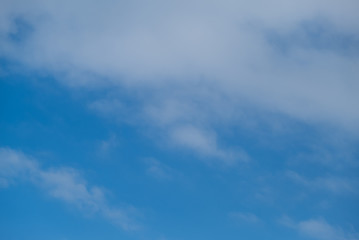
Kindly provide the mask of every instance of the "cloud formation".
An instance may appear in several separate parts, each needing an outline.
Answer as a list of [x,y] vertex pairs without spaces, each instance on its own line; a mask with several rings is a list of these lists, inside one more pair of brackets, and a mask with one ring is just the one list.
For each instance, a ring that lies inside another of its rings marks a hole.
[[357,193],[357,181],[343,177],[337,177],[333,176],[325,177],[320,177],[313,179],[309,179],[297,173],[292,171],[288,171],[286,174],[288,178],[306,187],[307,188],[317,190],[323,190],[331,192],[336,194],[349,193]]
[[234,212],[232,212],[228,215],[231,217],[237,220],[238,220],[253,224],[262,222],[261,221],[261,219],[256,215],[252,213]]
[[7,148],[0,148],[0,181],[2,187],[8,187],[18,182],[25,181],[29,182],[42,189],[49,195],[54,198],[76,207],[87,214],[98,214],[120,227],[126,230],[133,230],[137,228],[137,224],[129,213],[129,209],[123,209],[112,207],[108,202],[105,195],[104,190],[99,187],[89,185],[84,178],[82,178],[78,171],[72,168],[60,168],[44,169],[38,164],[36,160],[29,157],[20,152]]
[[175,170],[161,162],[153,158],[146,158],[145,161],[147,165],[146,173],[151,176],[159,180],[167,181],[169,180],[173,180],[174,176],[175,178],[178,174]]
[[[136,110],[128,111],[121,102],[120,91],[108,101],[107,96],[94,101],[91,108],[118,119],[126,111],[125,117],[133,119],[134,115],[163,132],[168,139],[203,154],[205,142],[214,142],[213,138],[201,140],[202,144],[195,140],[184,142],[176,132],[177,127],[190,125],[197,129],[214,129],[219,126],[238,125],[251,125],[250,112],[258,110],[264,113],[273,113],[307,123],[328,125],[350,132],[357,136],[359,132],[359,112],[357,107],[359,86],[357,78],[359,74],[359,21],[357,14],[358,2],[354,0],[334,1],[317,0],[300,2],[275,0],[271,1],[202,1],[119,1],[105,0],[100,5],[93,1],[54,1],[34,0],[30,1],[16,0],[2,2],[0,33],[0,56],[16,62],[29,69],[47,73],[68,85],[95,89],[105,86],[114,89],[125,89],[131,93],[129,97],[139,105]],[[213,155],[223,155],[218,146],[214,146]],[[204,134],[194,134],[197,141]]]
[[357,240],[359,236],[358,233],[352,232],[346,232],[342,229],[338,227],[333,226],[328,223],[323,219],[309,219],[304,221],[296,222],[285,216],[280,219],[280,223],[286,226],[294,229],[301,234],[309,237],[313,239],[324,240]]

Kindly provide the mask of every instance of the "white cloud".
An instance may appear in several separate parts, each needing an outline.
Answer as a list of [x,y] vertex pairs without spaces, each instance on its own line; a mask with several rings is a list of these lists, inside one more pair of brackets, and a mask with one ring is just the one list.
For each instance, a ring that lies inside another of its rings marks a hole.
[[344,177],[335,177],[331,176],[327,177],[320,177],[313,179],[309,179],[297,173],[292,171],[289,171],[286,173],[287,177],[300,184],[308,188],[316,190],[323,190],[331,192],[336,194],[347,193],[356,193],[357,191],[357,183],[355,180],[351,180]]
[[[241,1],[172,1],[168,3],[161,1],[136,1],[129,3],[108,0],[98,4],[93,1],[80,1],[75,4],[70,1],[57,2],[40,0],[26,1],[3,1],[1,35],[2,55],[17,59],[29,66],[67,75],[71,75],[75,72],[92,73],[100,77],[97,82],[125,82],[131,85],[135,84],[163,86],[174,82],[181,88],[203,76],[207,85],[213,84],[216,91],[222,91],[235,97],[239,95],[268,108],[277,110],[307,120],[330,120],[340,125],[347,124],[357,126],[359,114],[352,102],[357,102],[358,84],[356,80],[358,63],[357,59],[338,56],[335,52],[297,47],[286,57],[282,58],[274,54],[271,44],[267,42],[265,32],[270,30],[279,32],[285,35],[298,28],[306,21],[312,21],[313,25],[318,24],[314,19],[321,18],[330,25],[328,29],[344,36],[355,36],[359,29],[358,18],[355,10],[358,5],[357,1],[347,0],[341,2],[320,0],[297,3],[292,1]],[[16,35],[18,26],[14,21],[15,18],[26,20],[33,30],[21,44],[14,44],[9,39],[9,34]],[[73,78],[71,84],[76,84],[77,78]],[[272,7],[265,7],[268,3]]]
[[116,114],[120,113],[124,111],[124,107],[122,103],[118,100],[110,100],[102,99],[92,102],[93,103],[89,104],[89,108],[101,114],[106,115],[111,117],[116,116]]
[[175,143],[180,146],[187,147],[185,148],[191,149],[205,156],[210,157],[221,159],[223,163],[232,164],[237,160],[246,161],[250,160],[247,154],[242,151],[236,151],[224,149],[218,146],[217,140],[215,134],[211,132],[207,131],[191,126],[180,126],[173,129],[170,134],[170,139]]
[[18,181],[28,181],[44,190],[47,194],[56,199],[63,201],[76,207],[88,214],[98,214],[126,230],[131,230],[137,228],[137,224],[128,213],[129,209],[122,209],[113,207],[108,203],[103,189],[99,187],[88,184],[84,178],[75,169],[69,168],[62,168],[44,169],[39,166],[36,161],[18,151],[7,148],[0,148],[0,177],[3,188]]
[[[194,150],[214,156],[224,156],[224,150],[215,145],[217,140],[202,131],[192,131],[193,140],[189,140],[177,131],[178,125],[189,125],[199,129],[209,129],[214,134],[215,126],[244,125],[252,122],[249,112],[254,109],[291,117],[311,124],[322,123],[353,132],[356,136],[359,132],[359,111],[357,107],[359,86],[357,79],[359,73],[358,42],[359,18],[357,12],[358,2],[354,0],[332,1],[317,0],[300,2],[275,0],[269,1],[206,1],[202,0],[188,1],[120,1],[106,0],[99,3],[95,1],[74,1],[8,0],[2,2],[0,33],[0,56],[17,61],[29,69],[41,70],[55,76],[67,85],[96,88],[106,86],[113,90],[121,87],[132,93],[131,97],[141,105],[138,109],[128,112],[125,106],[118,100],[99,99],[89,106],[99,112],[121,119],[140,115],[149,125],[161,128],[175,142]],[[322,44],[318,47],[313,40],[314,35],[321,38]],[[353,50],[347,54],[342,51],[343,45]]]
[[233,212],[229,214],[229,216],[237,220],[243,221],[249,223],[257,223],[261,222],[261,219],[256,216],[255,214],[251,213],[235,212]]
[[175,170],[168,166],[153,158],[146,158],[145,161],[147,165],[147,169],[146,170],[147,174],[148,174],[153,177],[160,180],[171,180],[179,174],[175,171]]
[[14,183],[19,180],[26,179],[32,179],[32,176],[38,174],[38,166],[36,162],[28,158],[24,155],[18,152],[5,148],[0,148],[0,176],[2,180],[4,186],[8,186],[10,184]]
[[359,239],[357,233],[353,232],[346,232],[339,227],[331,225],[321,218],[317,219],[311,219],[303,221],[297,222],[293,221],[290,217],[285,216],[280,219],[280,223],[286,226],[294,229],[301,234],[309,237],[313,239],[324,240],[355,240]]
[[343,171],[343,169],[349,169],[354,168],[358,166],[355,155],[356,147],[355,145],[350,144],[350,141],[346,141],[339,137],[335,133],[330,136],[322,140],[325,144],[324,143],[325,147],[314,144],[310,146],[309,151],[301,152],[290,159],[291,165],[310,164],[321,165],[321,167],[325,167],[332,170],[339,171]]
[[102,158],[105,157],[109,156],[116,148],[120,146],[120,142],[117,136],[118,135],[112,134],[106,139],[102,140],[98,143],[98,153]]

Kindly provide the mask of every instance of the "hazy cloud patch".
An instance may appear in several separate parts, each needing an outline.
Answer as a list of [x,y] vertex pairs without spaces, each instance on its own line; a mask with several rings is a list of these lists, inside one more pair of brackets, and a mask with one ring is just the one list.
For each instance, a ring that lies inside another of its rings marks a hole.
[[90,185],[81,175],[78,171],[72,168],[60,168],[44,169],[38,164],[36,160],[31,158],[20,152],[7,148],[0,148],[0,179],[3,187],[7,187],[16,182],[27,181],[44,190],[49,195],[54,198],[62,201],[74,206],[87,214],[98,214],[115,224],[126,230],[136,230],[139,226],[129,213],[129,209],[123,209],[114,207],[109,204],[104,190],[97,186]]
[[314,219],[310,219],[296,222],[287,216],[283,216],[278,222],[287,227],[291,228],[297,231],[301,234],[305,236],[309,237],[313,239],[324,240],[357,240],[359,236],[358,233],[349,231],[350,232],[344,231],[340,226],[334,226],[330,224],[324,219],[320,218]]
[[316,190],[322,190],[331,192],[335,194],[349,193],[354,194],[352,193],[357,193],[357,187],[358,185],[357,180],[350,179],[343,177],[333,176],[323,177],[319,177],[312,179],[308,178],[297,173],[292,171],[288,171],[286,174],[287,177],[297,183],[300,184],[309,189]]

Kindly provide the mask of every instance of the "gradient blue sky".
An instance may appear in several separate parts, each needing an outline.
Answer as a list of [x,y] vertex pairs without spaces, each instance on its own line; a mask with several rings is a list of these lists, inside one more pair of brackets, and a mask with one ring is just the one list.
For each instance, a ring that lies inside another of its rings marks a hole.
[[77,240],[81,239],[162,240],[260,240],[264,239],[287,240],[359,240],[359,3],[355,0],[331,1],[318,0],[290,1],[243,1],[163,0],[104,1],[0,0],[0,240]]

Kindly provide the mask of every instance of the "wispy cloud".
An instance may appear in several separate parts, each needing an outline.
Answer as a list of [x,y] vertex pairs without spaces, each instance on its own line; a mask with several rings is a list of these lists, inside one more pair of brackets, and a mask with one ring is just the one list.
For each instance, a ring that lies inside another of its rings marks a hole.
[[286,174],[288,178],[294,181],[299,184],[303,185],[307,188],[315,190],[323,190],[331,192],[336,194],[345,193],[356,193],[357,191],[357,185],[358,187],[357,181],[348,179],[344,177],[336,177],[332,176],[326,177],[319,177],[312,179],[307,178],[297,173],[292,171],[288,171]]
[[218,145],[216,137],[214,133],[212,132],[201,129],[191,126],[180,126],[173,129],[170,134],[170,139],[175,143],[180,146],[182,146],[192,150],[204,156],[216,158],[222,160],[222,162],[228,164],[232,164],[239,160],[245,162],[249,160],[249,156],[243,151],[236,151],[222,148]]
[[105,195],[105,192],[102,188],[88,184],[78,171],[72,168],[59,168],[43,169],[36,160],[18,151],[7,148],[0,148],[0,179],[3,187],[7,187],[18,182],[25,181],[30,182],[40,188],[53,198],[60,200],[74,206],[87,214],[98,214],[116,225],[121,227],[126,230],[135,230],[138,226],[134,218],[129,212],[135,212],[135,208],[117,208],[110,205]]
[[173,180],[178,174],[174,169],[159,161],[153,158],[146,158],[145,161],[147,166],[146,173],[151,176],[159,180]]
[[[89,104],[90,109],[94,110],[104,116],[112,119],[116,121],[120,119],[120,121],[143,127],[153,134],[154,138],[161,139],[161,146],[171,146],[180,149],[187,150],[209,161],[214,160],[225,165],[241,161],[245,162],[250,159],[249,155],[239,146],[222,147],[216,133],[208,120],[212,114],[212,119],[235,121],[231,119],[232,111],[219,97],[212,97],[213,104],[220,105],[223,107],[211,109],[205,103],[201,102],[203,99],[193,102],[192,95],[206,95],[211,94],[206,90],[200,93],[196,91],[191,93],[187,92],[190,96],[188,101],[182,99],[184,92],[180,91],[170,96],[162,93],[155,97],[151,95],[145,103],[133,103],[129,105],[124,104],[117,98],[102,99]],[[170,89],[169,93],[172,93]],[[179,96],[174,95],[179,94]]]
[[261,219],[256,215],[252,213],[235,212],[231,212],[230,214],[229,212],[229,216],[234,219],[238,221],[243,221],[249,223],[260,223],[261,221]]
[[120,146],[120,141],[117,136],[116,134],[110,134],[110,136],[106,139],[99,141],[97,145],[97,151],[99,156],[103,158],[104,157],[108,157],[114,150]]
[[282,225],[294,229],[301,234],[309,237],[313,239],[324,240],[355,240],[359,239],[358,233],[354,232],[347,232],[338,226],[334,226],[330,224],[321,218],[315,219],[310,219],[303,221],[296,222],[287,216],[283,216],[279,221]]
[[[359,28],[356,10],[358,4],[355,0],[329,1],[316,0],[299,4],[276,0],[271,1],[272,8],[263,7],[266,3],[259,1],[174,1],[170,4],[160,0],[148,2],[127,3],[108,0],[99,3],[84,1],[62,1],[61,5],[54,1],[30,0],[3,1],[0,16],[0,56],[17,62],[27,69],[41,71],[51,74],[63,83],[72,86],[96,89],[106,86],[104,95],[90,101],[89,107],[103,115],[122,121],[128,121],[133,124],[144,125],[155,132],[161,132],[160,138],[203,156],[216,158],[228,163],[234,159],[244,159],[246,154],[243,150],[235,151],[224,147],[217,129],[233,126],[245,128],[259,120],[250,113],[257,110],[263,115],[267,113],[277,114],[278,118],[299,121],[320,126],[334,126],[357,136],[359,132],[359,111],[355,103],[359,102],[358,91],[358,48],[357,33]],[[130,104],[122,102],[123,92],[127,92]],[[134,102],[138,105],[135,109],[129,109]],[[237,149],[242,146],[232,146]]]
[[[108,0],[99,3],[84,1],[62,1],[61,5],[55,1],[31,0],[3,1],[0,17],[0,55],[15,60],[30,69],[42,70],[56,76],[61,81],[72,86],[92,87],[97,86],[125,87],[142,93],[131,96],[142,101],[144,108],[157,97],[146,94],[146,99],[141,99],[144,92],[168,92],[172,95],[179,91],[177,103],[199,100],[206,104],[193,111],[186,104],[177,104],[178,108],[167,108],[165,112],[160,112],[163,122],[198,111],[212,113],[211,109],[223,110],[223,106],[235,113],[241,109],[243,103],[272,112],[276,112],[309,123],[325,123],[358,133],[359,112],[354,103],[358,102],[358,48],[357,33],[359,28],[356,10],[359,3],[353,0],[331,1],[314,0],[297,3],[274,0],[270,2],[271,9],[262,1],[206,1],[202,0],[188,1],[174,1],[170,4],[160,0],[125,3]],[[106,103],[99,101],[92,106],[105,112],[122,107],[118,102]],[[187,93],[193,88],[198,89],[204,86],[210,92],[199,97]],[[225,105],[211,99],[217,95],[226,96]],[[213,122],[214,114],[206,114],[206,122]],[[163,96],[162,103],[173,97]],[[156,109],[151,109],[152,113],[156,114]]]

